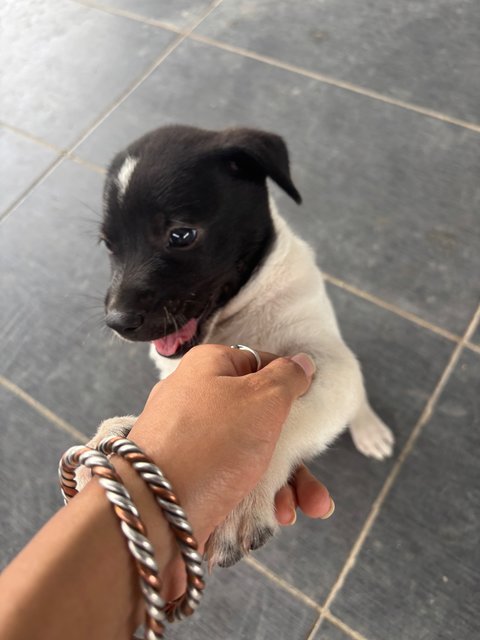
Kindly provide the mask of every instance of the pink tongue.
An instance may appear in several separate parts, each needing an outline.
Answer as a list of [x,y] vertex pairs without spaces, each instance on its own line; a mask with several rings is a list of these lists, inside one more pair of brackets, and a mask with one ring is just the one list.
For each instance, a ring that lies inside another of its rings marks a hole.
[[153,343],[157,351],[160,355],[169,356],[174,355],[178,349],[179,346],[192,339],[196,332],[198,320],[193,318],[177,331],[166,336],[160,339],[154,340]]

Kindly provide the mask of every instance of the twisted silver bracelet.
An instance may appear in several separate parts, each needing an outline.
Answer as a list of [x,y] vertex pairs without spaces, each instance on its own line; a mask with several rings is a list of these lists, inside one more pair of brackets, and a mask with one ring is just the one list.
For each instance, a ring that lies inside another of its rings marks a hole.
[[198,546],[186,515],[172,489],[171,485],[160,470],[140,448],[130,440],[117,436],[104,438],[98,445],[98,450],[104,454],[116,454],[128,461],[146,483],[169,523],[184,561],[187,577],[187,589],[184,595],[174,601],[167,603],[164,610],[168,621],[180,620],[192,614],[198,606],[205,585],[202,564],[202,556],[197,552]]
[[[135,443],[125,438],[116,436],[104,438],[98,446],[98,451],[84,446],[72,447],[63,455],[59,465],[59,474],[62,493],[66,503],[77,494],[75,475],[75,469],[83,464],[97,477],[121,522],[122,531],[127,538],[128,546],[134,558],[140,577],[140,585],[146,604],[145,640],[159,640],[164,637],[164,619],[170,622],[181,619],[192,614],[198,606],[205,585],[203,580],[202,557],[197,551],[198,547],[191,527],[169,483],[160,470]],[[158,567],[154,558],[154,550],[146,535],[146,531],[138,512],[120,478],[107,458],[107,454],[118,454],[128,461],[147,484],[169,523],[184,561],[187,575],[187,589],[184,595],[174,601],[166,603],[160,596],[161,583],[158,574]]]
[[112,503],[115,512],[121,522],[121,528],[127,539],[128,547],[134,559],[140,578],[140,585],[146,605],[145,640],[160,640],[164,639],[165,602],[160,594],[161,582],[158,573],[158,567],[154,557],[154,549],[146,535],[146,530],[138,512],[120,478],[104,453],[84,446],[73,446],[62,457],[59,464],[59,476],[62,494],[66,503],[78,493],[76,488],[75,473],[76,468],[83,465],[90,469],[93,475],[97,476],[101,485],[105,490],[107,499]]

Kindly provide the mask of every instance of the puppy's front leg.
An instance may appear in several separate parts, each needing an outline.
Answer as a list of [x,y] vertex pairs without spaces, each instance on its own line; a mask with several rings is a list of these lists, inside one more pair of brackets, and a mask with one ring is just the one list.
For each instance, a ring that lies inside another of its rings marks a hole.
[[357,360],[343,343],[328,342],[323,349],[319,347],[313,355],[317,366],[315,377],[307,394],[295,402],[284,426],[268,469],[261,481],[250,495],[246,497],[213,533],[208,542],[206,552],[210,565],[231,566],[250,550],[260,547],[273,535],[277,528],[274,506],[275,493],[284,485],[300,462],[307,461],[323,451],[332,440],[339,435],[357,413],[364,397],[362,376]]
[[[136,420],[136,416],[125,416],[121,417],[116,417],[105,420],[99,426],[95,435],[85,446],[96,448],[99,443],[105,438],[115,436],[127,437]],[[75,475],[78,491],[81,491],[92,477],[90,470],[82,466],[76,470]]]

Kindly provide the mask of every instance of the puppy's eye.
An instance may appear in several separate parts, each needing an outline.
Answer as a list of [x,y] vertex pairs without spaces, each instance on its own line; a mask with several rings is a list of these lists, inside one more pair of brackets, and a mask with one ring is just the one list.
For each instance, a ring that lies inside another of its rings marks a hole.
[[111,242],[106,238],[105,237],[101,237],[100,240],[101,243],[102,241],[106,248],[109,253],[113,253],[113,246]]
[[190,228],[176,228],[171,231],[170,232],[168,240],[168,246],[172,248],[184,248],[189,246],[193,244],[197,237],[197,230]]

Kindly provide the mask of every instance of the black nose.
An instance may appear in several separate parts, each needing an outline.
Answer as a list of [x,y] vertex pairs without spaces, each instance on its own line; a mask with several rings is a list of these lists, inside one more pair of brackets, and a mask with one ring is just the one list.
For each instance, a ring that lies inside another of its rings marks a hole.
[[121,334],[125,334],[132,333],[141,327],[144,322],[144,316],[141,314],[136,312],[112,310],[107,313],[105,320],[107,325],[107,326]]

